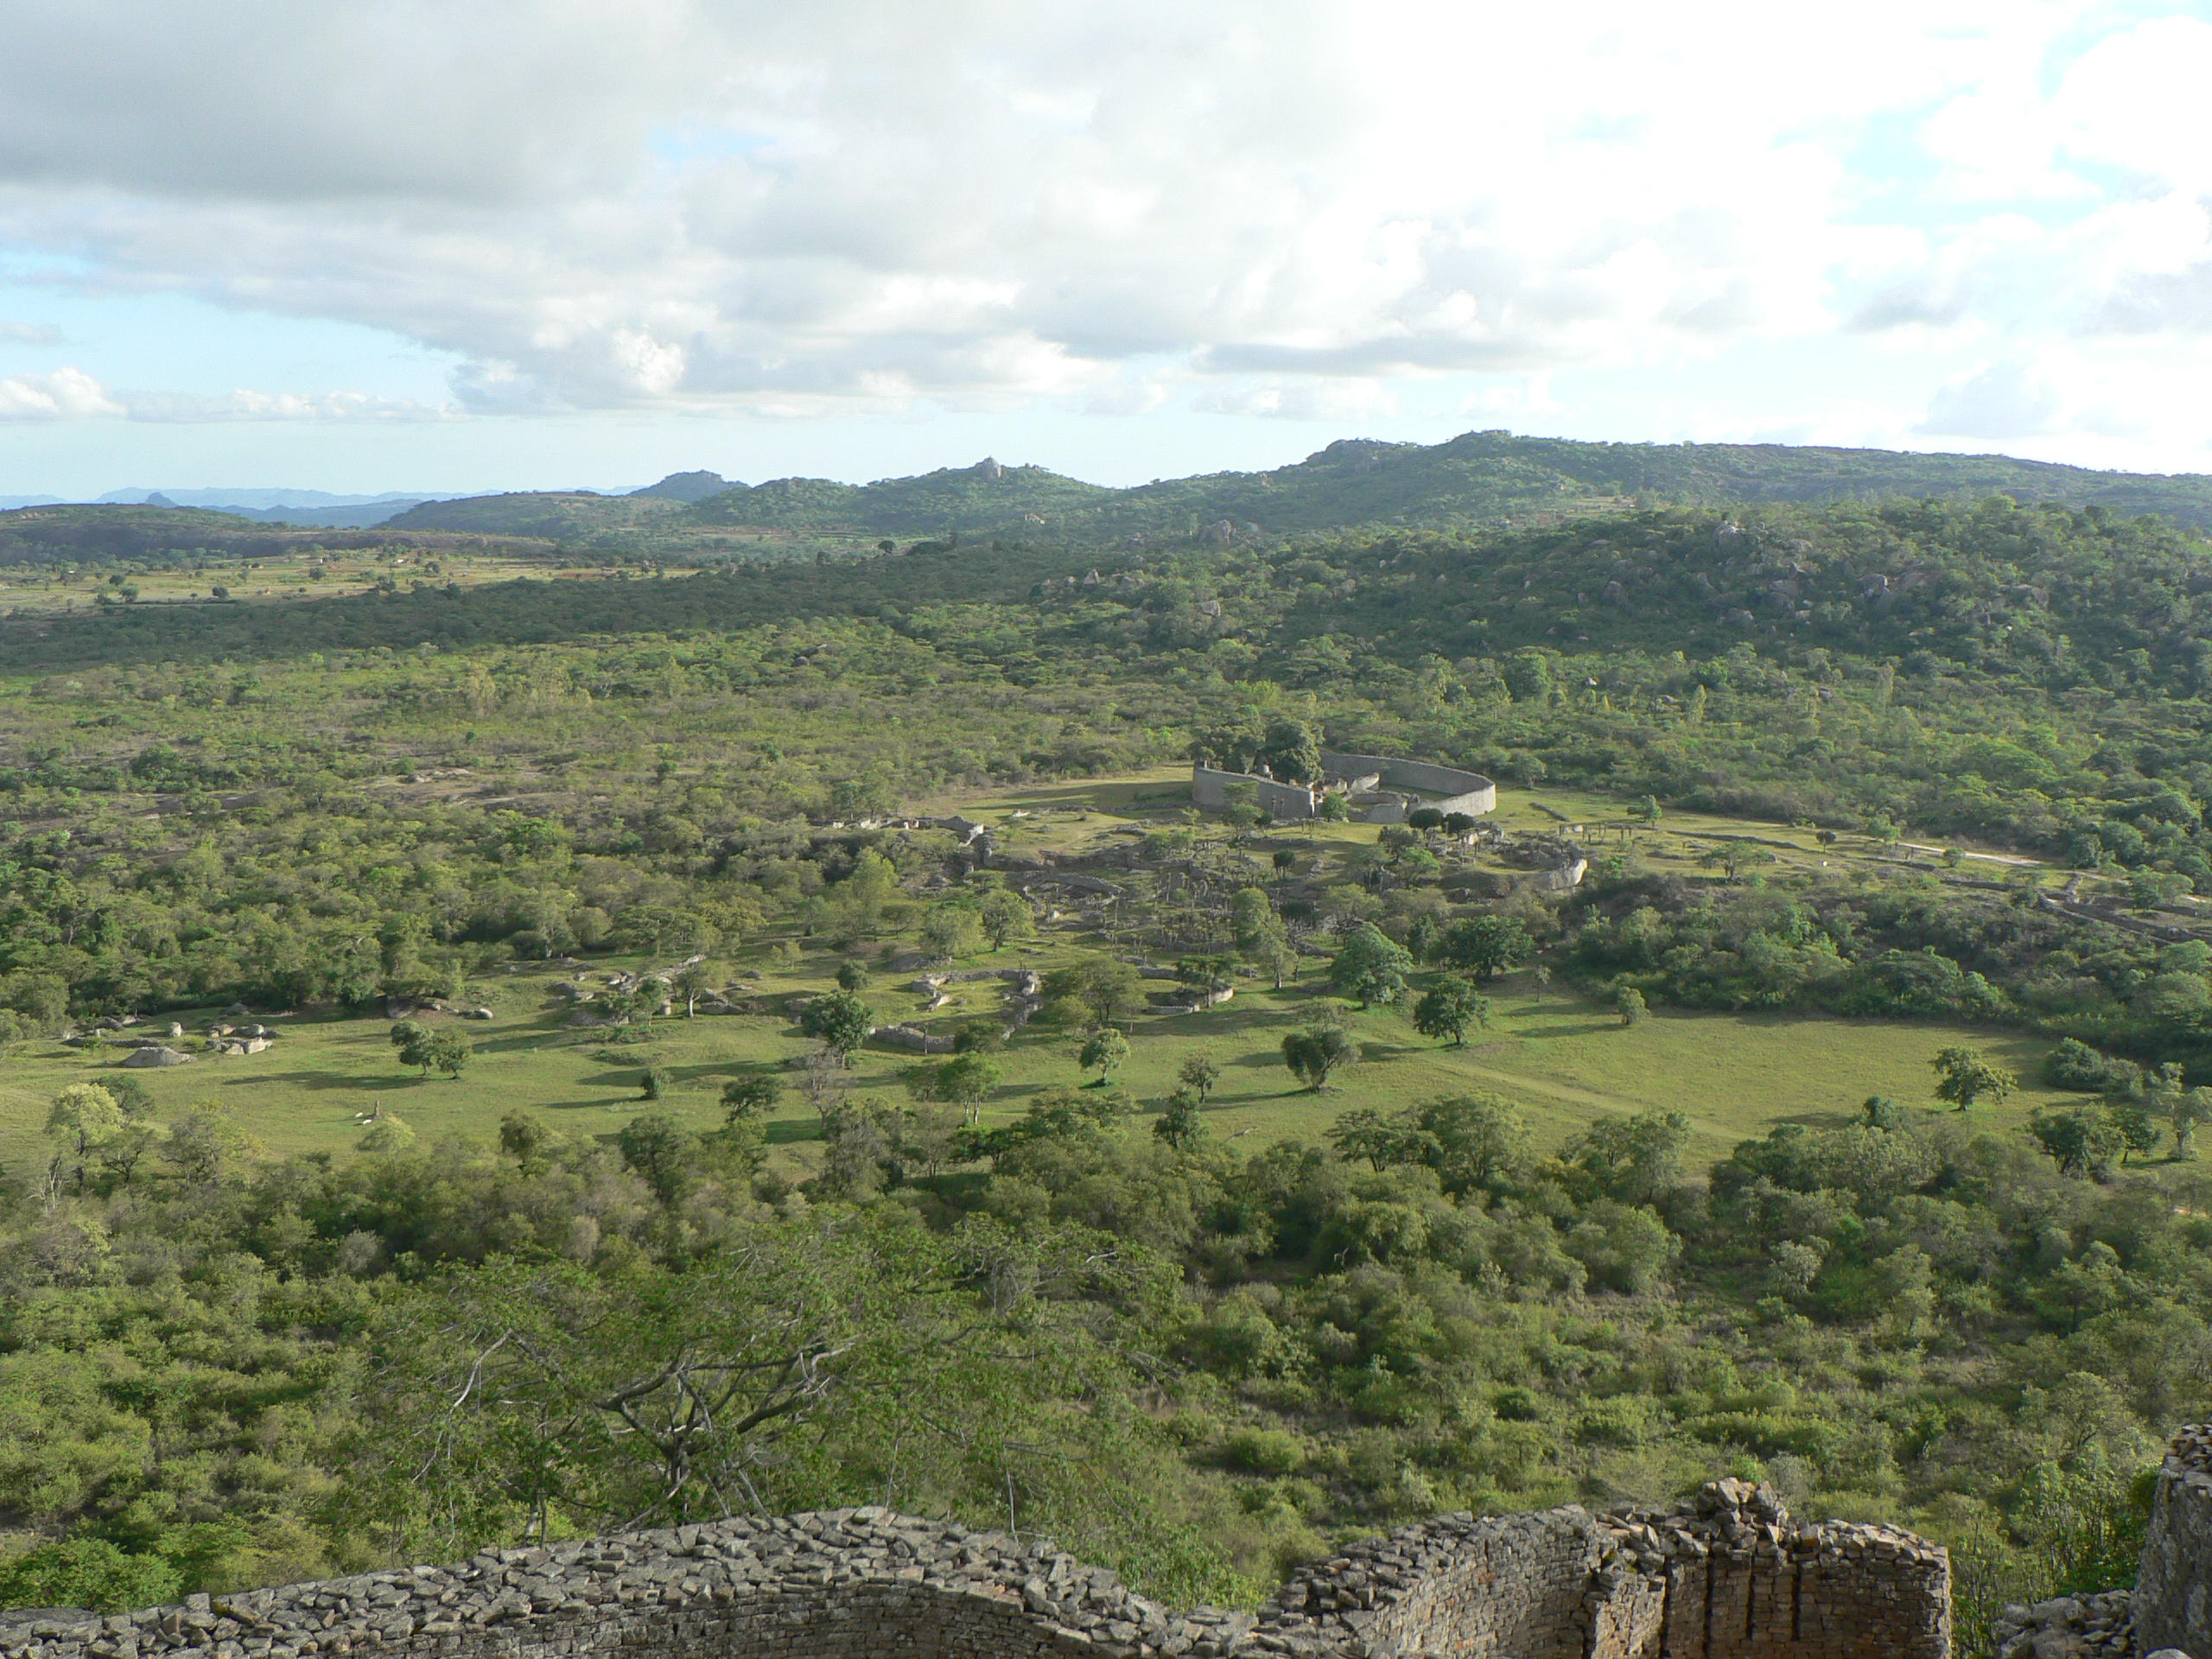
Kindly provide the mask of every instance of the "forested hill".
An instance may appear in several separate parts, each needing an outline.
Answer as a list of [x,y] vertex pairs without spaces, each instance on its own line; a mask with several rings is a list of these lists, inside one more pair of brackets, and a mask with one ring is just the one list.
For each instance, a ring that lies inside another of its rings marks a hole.
[[1537,529],[1456,531],[1386,526],[1124,550],[1114,556],[1010,540],[925,543],[905,555],[722,565],[697,574],[439,588],[276,604],[123,605],[103,612],[21,613],[0,622],[0,661],[21,672],[96,664],[286,658],[305,652],[525,644],[640,633],[679,634],[806,617],[869,616],[894,622],[957,603],[1011,606],[1009,652],[1034,652],[1075,601],[1110,603],[1134,640],[1218,641],[1225,667],[1244,652],[1304,653],[1330,638],[1385,660],[1491,656],[1536,646],[1562,652],[1790,651],[1942,662],[2054,687],[2112,676],[2164,680],[2188,692],[2212,683],[2212,550],[2200,532],[2092,508],[2019,507],[2000,501],[1644,511],[1586,518]]
[[1222,522],[1271,534],[1386,523],[1469,526],[1535,513],[1649,505],[2008,496],[2023,504],[2050,500],[2212,524],[2212,477],[2103,472],[1999,457],[1766,445],[1595,443],[1472,432],[1434,446],[1342,440],[1294,465],[1262,473],[1223,473],[1109,491],[1035,467],[985,464],[855,487],[820,480],[785,480],[710,496],[683,515],[691,523],[910,535],[1014,530],[1072,541],[1189,537]]

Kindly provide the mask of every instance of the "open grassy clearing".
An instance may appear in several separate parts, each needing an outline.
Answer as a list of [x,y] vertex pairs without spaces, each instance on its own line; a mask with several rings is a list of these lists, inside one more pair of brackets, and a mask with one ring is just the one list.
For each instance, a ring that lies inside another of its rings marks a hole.
[[[1674,1108],[1692,1118],[1700,1161],[1784,1120],[1834,1127],[1876,1092],[1932,1110],[1930,1058],[1948,1044],[1977,1045],[2022,1074],[2023,1090],[2002,1107],[1977,1109],[1975,1124],[2009,1131],[2052,1096],[2030,1079],[2047,1045],[2039,1039],[1924,1022],[1850,1021],[1784,1015],[1660,1013],[1632,1030],[1579,995],[1521,978],[1500,988],[1491,1028],[1457,1051],[1420,1038],[1401,1014],[1382,1009],[1349,1016],[1365,1058],[1319,1096],[1301,1090],[1280,1062],[1279,1041],[1325,1000],[1320,985],[1241,991],[1235,1002],[1201,1014],[1136,1018],[1131,1060],[1115,1080],[1154,1112],[1186,1058],[1203,1053],[1223,1071],[1206,1121],[1212,1134],[1251,1151],[1281,1139],[1319,1137],[1339,1112],[1362,1106],[1388,1109],[1437,1095],[1489,1089],[1521,1103],[1539,1145],[1549,1150],[1600,1115]],[[266,1053],[129,1073],[146,1084],[163,1116],[208,1103],[221,1108],[239,1129],[274,1152],[344,1152],[363,1133],[355,1118],[380,1103],[425,1136],[493,1135],[502,1114],[527,1109],[573,1134],[608,1135],[640,1111],[664,1110],[695,1129],[717,1123],[721,1081],[739,1072],[786,1066],[810,1048],[792,1023],[774,1016],[710,1016],[658,1022],[648,1043],[613,1043],[607,1031],[570,1029],[550,994],[550,972],[525,971],[494,982],[499,1018],[467,1027],[478,1052],[463,1079],[420,1078],[397,1063],[383,1019],[333,1018],[282,1021],[286,1034]],[[13,1059],[0,1098],[0,1163],[19,1169],[39,1158],[46,1103],[67,1082],[99,1079],[114,1062],[43,1045]],[[1076,1064],[1077,1039],[1043,1031],[1022,1033],[1001,1058],[1006,1081],[982,1115],[985,1124],[1016,1117],[1039,1089],[1085,1081]],[[779,1161],[793,1169],[810,1162],[820,1130],[793,1078],[770,1129]],[[855,1057],[853,1091],[903,1102],[899,1075],[917,1057],[870,1047]],[[836,959],[823,954],[766,985],[765,994],[826,986]],[[997,983],[959,986],[941,1021],[995,1009]],[[901,987],[880,984],[867,995],[880,1017],[907,1016],[917,1000]],[[658,1105],[641,1099],[639,1083],[648,1058],[667,1070],[676,1086]],[[1058,950],[1007,958],[1048,965]]]

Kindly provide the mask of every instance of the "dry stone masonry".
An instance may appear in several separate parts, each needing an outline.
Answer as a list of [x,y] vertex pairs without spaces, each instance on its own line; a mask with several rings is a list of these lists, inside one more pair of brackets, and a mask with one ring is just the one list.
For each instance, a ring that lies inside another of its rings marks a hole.
[[1445,1515],[1300,1571],[1258,1617],[1213,1609],[1172,1611],[1051,1545],[867,1508],[634,1533],[540,1548],[488,1550],[456,1567],[420,1567],[103,1617],[62,1609],[0,1614],[0,1659],[285,1659],[373,1653],[396,1659],[1403,1659],[1442,1653],[1516,1659],[1948,1659],[1948,1564],[1942,1550],[1901,1533],[1839,1523],[1796,1528],[1769,1490],[1722,1481],[1682,1511],[1594,1516],[1578,1508],[1500,1517]]

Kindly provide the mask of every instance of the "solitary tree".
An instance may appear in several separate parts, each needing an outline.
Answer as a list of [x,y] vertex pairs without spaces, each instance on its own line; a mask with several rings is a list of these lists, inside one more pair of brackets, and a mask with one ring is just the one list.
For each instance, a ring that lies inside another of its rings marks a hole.
[[1192,1055],[1184,1061],[1179,1071],[1179,1083],[1203,1104],[1217,1084],[1220,1075],[1219,1067],[1205,1055]]
[[867,988],[870,977],[865,965],[856,959],[849,958],[839,965],[835,981],[842,990],[856,994]]
[[1465,1031],[1470,1025],[1488,1027],[1491,1008],[1490,1000],[1479,993],[1471,982],[1460,975],[1440,975],[1414,1005],[1413,1018],[1415,1028],[1424,1036],[1440,1040],[1448,1039],[1453,1046],[1464,1046]]
[[428,1033],[425,1048],[427,1067],[435,1069],[451,1079],[457,1080],[474,1056],[474,1046],[461,1032],[450,1027],[440,1027]]
[[849,1066],[851,1052],[864,1042],[874,1025],[874,1011],[852,993],[842,991],[817,998],[809,1002],[800,1017],[801,1033],[822,1043],[826,1052],[836,1058],[841,1065]]
[[1634,986],[1622,985],[1615,995],[1615,1007],[1624,1027],[1631,1027],[1642,1023],[1648,1016],[1648,1005],[1642,991]]
[[1936,1097],[1965,1111],[1984,1098],[2000,1103],[2017,1086],[2018,1077],[2010,1071],[1988,1060],[1979,1050],[1955,1046],[1942,1049],[1930,1063],[1937,1074]]
[[727,1120],[738,1121],[763,1118],[772,1111],[783,1092],[782,1080],[769,1074],[749,1074],[726,1081],[720,1094]]
[[1103,1084],[1116,1068],[1127,1061],[1130,1052],[1128,1040],[1118,1029],[1108,1027],[1093,1034],[1085,1043],[1079,1053],[1078,1063],[1084,1070],[1096,1069],[1100,1073],[1099,1082]]
[[1357,1061],[1357,1046],[1349,1033],[1336,1025],[1319,1025],[1287,1034],[1282,1039],[1281,1049],[1286,1066],[1313,1091],[1324,1089],[1332,1073]]

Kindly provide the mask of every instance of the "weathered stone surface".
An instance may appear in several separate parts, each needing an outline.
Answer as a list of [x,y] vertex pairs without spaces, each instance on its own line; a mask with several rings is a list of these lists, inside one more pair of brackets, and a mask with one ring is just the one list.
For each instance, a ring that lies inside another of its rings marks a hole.
[[2174,1438],[2159,1472],[2136,1586],[2129,1602],[2136,1641],[2143,1649],[2178,1648],[2194,1655],[2212,1656],[2212,1424],[2185,1426]]

